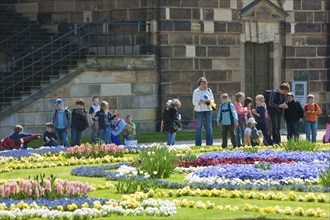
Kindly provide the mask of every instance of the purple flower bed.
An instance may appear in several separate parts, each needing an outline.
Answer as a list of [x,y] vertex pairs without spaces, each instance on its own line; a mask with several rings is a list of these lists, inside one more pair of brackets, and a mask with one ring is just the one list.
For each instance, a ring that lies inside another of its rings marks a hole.
[[251,164],[227,164],[223,165],[211,166],[199,171],[195,171],[194,175],[201,177],[209,177],[214,176],[225,177],[230,179],[235,178],[244,179],[257,179],[255,180],[264,179],[271,179],[278,180],[291,177],[294,178],[308,179],[309,178],[317,178],[320,172],[326,169],[330,164],[329,162],[309,163],[302,162],[298,163],[284,164],[286,163],[278,164],[270,164],[270,169],[266,170],[258,168]]
[[209,189],[220,189],[224,188],[230,190],[238,189],[245,190],[291,190],[305,192],[329,192],[330,188],[329,187],[307,186],[299,184],[291,185],[277,185],[273,186],[267,185],[258,185],[256,186],[252,184],[241,185],[231,184],[220,184],[212,183],[214,184],[200,183],[184,183],[172,182],[165,180],[157,180],[156,185],[157,183],[157,187],[162,188],[178,189],[181,188],[188,186],[192,188]]
[[34,202],[38,205],[41,206],[51,207],[55,208],[58,206],[66,206],[71,204],[74,203],[79,206],[80,206],[86,202],[89,206],[92,206],[94,201],[99,201],[102,205],[111,199],[95,198],[90,198],[83,196],[84,197],[74,198],[68,198],[52,199],[48,199],[44,198],[33,200],[35,199],[23,199],[19,200],[10,198],[11,199],[0,199],[0,204],[4,202],[8,208],[12,204],[16,204],[22,201],[25,203],[30,204]]
[[59,146],[55,147],[43,147],[36,149],[30,149],[30,148],[23,150],[16,150],[18,149],[3,151],[0,152],[0,156],[7,157],[21,158],[22,157],[29,157],[33,155],[31,154],[41,154],[39,155],[50,153],[55,154],[53,153],[65,152],[66,148],[62,146]]
[[309,152],[303,151],[277,151],[269,150],[270,149],[263,151],[259,151],[255,153],[251,153],[242,151],[218,152],[214,152],[200,155],[199,158],[217,158],[221,159],[226,158],[272,158],[289,159],[293,159],[297,161],[306,162],[311,162],[316,160],[321,161],[330,161],[330,151]]

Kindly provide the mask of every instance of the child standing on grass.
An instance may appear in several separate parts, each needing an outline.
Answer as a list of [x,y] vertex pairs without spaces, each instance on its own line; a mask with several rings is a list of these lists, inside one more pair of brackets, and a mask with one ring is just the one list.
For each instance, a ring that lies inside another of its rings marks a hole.
[[98,97],[94,96],[92,99],[93,104],[90,106],[89,115],[91,127],[91,143],[96,143],[96,142],[98,138],[98,129],[99,131],[98,124],[98,120],[97,122],[94,118],[97,112],[100,110],[99,99]]
[[315,103],[314,102],[314,95],[310,94],[307,97],[307,102],[308,102],[304,107],[304,115],[306,116],[305,129],[306,135],[306,139],[309,141],[311,141],[311,135],[312,137],[312,142],[316,144],[317,128],[318,115],[322,114],[322,112],[319,106]]
[[57,99],[55,102],[56,108],[54,112],[53,113],[53,120],[52,122],[54,126],[57,136],[59,139],[59,143],[64,146],[66,147],[70,146],[69,143],[68,139],[68,135],[67,131],[71,126],[71,116],[70,111],[66,108],[64,108],[64,103],[62,99]]
[[231,140],[233,147],[237,146],[236,142],[235,129],[238,125],[238,118],[237,113],[234,106],[230,101],[228,94],[225,93],[221,95],[221,103],[219,110],[218,109],[217,120],[218,125],[219,127],[221,122],[222,124],[222,147],[226,149],[228,142],[228,132],[229,132],[231,139]]
[[101,104],[101,110],[97,112],[94,118],[99,124],[99,128],[100,138],[107,144],[112,142],[111,137],[111,127],[112,123],[111,121],[115,119],[117,117],[118,113],[117,111],[113,111],[111,114],[109,111],[109,106],[108,102],[104,101],[102,101]]
[[252,117],[253,117],[252,114],[252,109],[253,99],[249,97],[247,97],[244,101],[244,103],[243,108],[247,110],[248,111],[245,115],[245,121],[247,124],[248,119]]
[[57,138],[56,134],[53,130],[53,123],[49,122],[50,123],[46,123],[46,130],[43,135],[44,143],[43,147],[44,146],[55,146],[59,145],[57,143]]
[[245,114],[246,114],[250,111],[248,110],[243,108],[241,103],[243,102],[244,98],[244,93],[240,92],[239,92],[234,96],[236,96],[235,107],[238,117],[238,125],[236,129],[236,142],[237,146],[242,146],[242,145],[244,142],[244,132],[245,118]]
[[83,100],[82,99],[78,99],[80,100],[76,101],[76,108],[73,109],[72,112],[71,134],[71,146],[80,145],[81,137],[83,131],[87,128],[88,128],[88,123],[87,112],[85,108],[85,104]]
[[253,117],[252,117],[248,119],[247,127],[246,127],[244,135],[244,145],[251,146],[258,146],[260,142],[259,135],[258,131],[257,130],[255,125],[257,124],[257,123]]
[[266,126],[266,107],[265,100],[263,95],[257,95],[255,98],[256,105],[256,109],[252,109],[252,113],[256,116],[255,117],[257,124],[256,126],[258,130],[261,130],[263,135],[267,142],[267,144],[272,146],[273,145],[273,141],[267,131]]
[[169,118],[164,119],[164,129],[166,133],[167,140],[167,144],[168,146],[173,145],[175,145],[176,132],[181,126],[181,121],[180,123],[181,118],[180,113],[179,115],[178,110],[181,106],[181,102],[177,99],[173,99],[171,104],[171,108],[169,108],[168,117]]

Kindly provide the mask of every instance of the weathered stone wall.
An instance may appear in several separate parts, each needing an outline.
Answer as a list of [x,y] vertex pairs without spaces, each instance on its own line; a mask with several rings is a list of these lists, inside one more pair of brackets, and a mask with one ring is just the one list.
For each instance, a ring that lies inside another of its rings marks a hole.
[[324,113],[330,114],[330,74],[329,70],[330,66],[330,48],[329,43],[330,1],[326,0],[298,0],[292,2],[287,9],[287,11],[290,15],[287,21],[288,30],[284,46],[283,54],[284,60],[282,70],[287,81],[293,81],[295,77],[309,77],[310,81],[309,88],[310,93],[314,94],[316,98],[316,102],[319,103]]
[[[39,17],[44,18],[46,23],[54,28],[60,23],[81,23],[89,17],[93,22],[102,22],[106,16],[110,20],[135,20],[144,19],[152,22],[152,40],[156,48],[157,64],[159,75],[159,96],[162,107],[168,98],[179,98],[183,105],[181,111],[184,121],[184,125],[188,125],[194,117],[191,96],[192,92],[196,87],[196,81],[200,77],[205,75],[219,105],[219,94],[226,92],[232,95],[244,88],[244,77],[241,72],[244,65],[241,58],[244,54],[244,45],[241,41],[240,36],[245,30],[239,14],[244,2],[249,2],[242,0],[69,0],[22,0],[16,6],[21,10],[35,12],[37,7]],[[328,0],[281,0],[282,7],[289,15],[282,24],[280,42],[272,45],[273,48],[279,46],[284,48],[275,50],[280,53],[271,53],[271,64],[278,59],[281,66],[273,64],[274,69],[282,69],[281,74],[277,71],[273,84],[277,85],[280,81],[291,81],[298,76],[310,76],[310,92],[314,94],[324,113],[329,114],[330,110],[329,35],[329,21],[330,17]],[[33,4],[35,4],[33,9],[27,9]],[[157,112],[158,118],[161,112]]]
[[[220,100],[220,94],[225,92],[233,95],[240,90],[240,34],[242,30],[242,25],[239,21],[239,15],[240,1],[214,0],[203,1],[197,0],[190,1],[160,1],[161,18],[158,24],[159,32],[159,67],[161,74],[161,98],[164,102],[170,98],[179,98],[183,103],[181,110],[185,125],[189,127],[190,122],[194,118],[194,114],[192,102],[192,92],[197,86],[197,80],[202,76],[206,77],[213,92],[215,97],[215,101],[219,106]],[[215,118],[216,112],[213,113]]]
[[[158,94],[158,84],[159,78],[155,66],[155,61],[154,56],[124,57],[106,57],[92,58],[88,59],[85,71],[63,85],[59,85],[57,89],[36,100],[31,100],[30,104],[16,112],[7,118],[1,121],[0,137],[5,136],[12,132],[14,124],[22,124],[27,132],[43,132],[45,123],[52,120],[52,113],[55,107],[54,103],[57,98],[62,98],[66,106],[71,110],[75,107],[75,102],[81,98],[85,101],[87,110],[91,106],[93,96],[98,96],[101,100],[106,100],[109,104],[109,111],[117,109],[123,119],[128,114],[132,115],[137,127],[138,133],[151,132],[155,130],[156,113],[159,105]],[[83,135],[89,135],[89,129]],[[127,69],[128,64],[130,65]]]

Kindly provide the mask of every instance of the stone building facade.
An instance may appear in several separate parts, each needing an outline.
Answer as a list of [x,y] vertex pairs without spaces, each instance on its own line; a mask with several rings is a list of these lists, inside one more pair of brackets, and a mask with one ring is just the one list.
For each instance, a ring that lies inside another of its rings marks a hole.
[[16,5],[16,10],[30,16],[51,29],[56,30],[60,23],[80,23],[88,21],[101,22],[106,18],[113,20],[147,20],[151,25],[152,39],[158,77],[158,99],[157,107],[158,114],[168,98],[179,98],[182,102],[181,111],[185,125],[188,129],[194,117],[193,107],[191,101],[193,90],[197,87],[196,83],[199,77],[205,76],[209,82],[209,86],[215,94],[216,103],[220,104],[220,94],[226,92],[233,98],[235,93],[242,91],[252,97],[261,93],[266,89],[277,88],[282,81],[292,82],[297,77],[307,77],[309,81],[309,92],[314,94],[324,113],[330,115],[330,48],[329,44],[330,20],[330,1],[326,0],[69,0],[20,0]]

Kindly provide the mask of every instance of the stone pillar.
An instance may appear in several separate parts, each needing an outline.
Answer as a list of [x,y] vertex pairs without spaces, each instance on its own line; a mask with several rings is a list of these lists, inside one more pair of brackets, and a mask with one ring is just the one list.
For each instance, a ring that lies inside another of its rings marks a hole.
[[245,82],[244,84],[245,80],[245,44],[246,40],[245,38],[245,34],[241,34],[240,37],[240,58],[241,80],[240,86],[241,90],[239,91],[245,91]]
[[273,67],[273,88],[278,88],[280,85],[282,79],[281,78],[281,68],[282,50],[282,46],[280,40],[280,36],[279,34],[275,34],[274,39],[274,43],[273,41],[274,46],[273,57],[274,62]]

